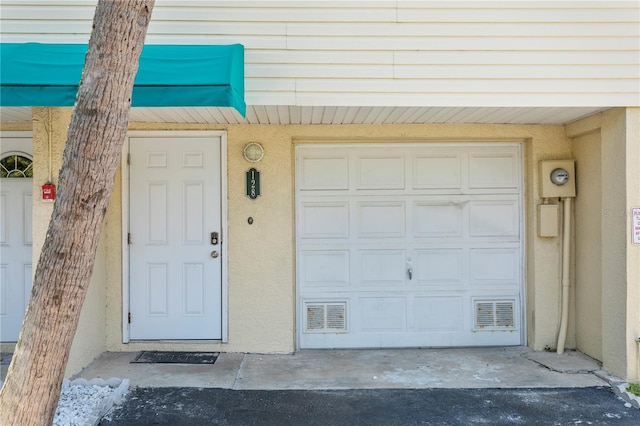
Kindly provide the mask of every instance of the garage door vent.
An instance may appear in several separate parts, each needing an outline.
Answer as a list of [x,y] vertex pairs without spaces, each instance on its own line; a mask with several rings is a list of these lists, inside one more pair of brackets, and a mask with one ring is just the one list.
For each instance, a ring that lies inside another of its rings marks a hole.
[[346,302],[316,303],[317,302],[309,303],[305,303],[306,321],[305,332],[342,332],[346,331]]
[[490,331],[493,330],[512,330],[516,329],[515,324],[515,300],[486,301],[475,301],[475,313],[474,330]]

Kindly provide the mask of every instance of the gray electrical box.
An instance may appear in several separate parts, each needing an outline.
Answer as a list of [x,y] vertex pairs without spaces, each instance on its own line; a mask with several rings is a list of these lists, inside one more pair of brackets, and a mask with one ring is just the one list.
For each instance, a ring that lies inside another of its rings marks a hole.
[[558,204],[543,204],[538,206],[538,221],[537,225],[538,236],[543,237],[559,237],[559,208]]
[[576,197],[575,172],[575,164],[574,160],[551,160],[549,161],[542,161],[539,163],[540,191],[540,196],[543,198],[566,197]]

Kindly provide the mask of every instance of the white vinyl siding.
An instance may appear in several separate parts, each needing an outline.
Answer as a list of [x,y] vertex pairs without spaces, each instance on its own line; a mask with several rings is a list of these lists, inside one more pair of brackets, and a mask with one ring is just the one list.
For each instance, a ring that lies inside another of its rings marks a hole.
[[[636,1],[493,1],[371,1],[240,1],[236,2],[157,0],[147,38],[148,44],[219,44],[240,43],[245,45],[246,99],[249,105],[346,106],[430,106],[451,107],[640,106],[640,4]],[[1,29],[3,42],[87,43],[96,1],[1,0]]]

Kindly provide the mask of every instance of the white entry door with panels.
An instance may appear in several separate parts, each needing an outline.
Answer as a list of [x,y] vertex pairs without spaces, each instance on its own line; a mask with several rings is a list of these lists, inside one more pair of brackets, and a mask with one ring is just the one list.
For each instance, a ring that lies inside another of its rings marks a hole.
[[296,148],[296,210],[298,346],[302,348],[434,347],[522,344],[524,335],[521,316],[523,278],[522,193],[521,151],[518,143],[490,144],[459,144],[415,144],[301,145]]
[[31,156],[32,147],[31,136],[27,137],[2,137],[0,144],[2,151],[0,158],[0,342],[17,342],[30,296],[32,282],[32,216],[33,162]]
[[220,137],[131,137],[130,141],[129,178],[130,187],[129,214],[129,335],[131,340],[184,339],[222,339],[222,249],[221,144]]

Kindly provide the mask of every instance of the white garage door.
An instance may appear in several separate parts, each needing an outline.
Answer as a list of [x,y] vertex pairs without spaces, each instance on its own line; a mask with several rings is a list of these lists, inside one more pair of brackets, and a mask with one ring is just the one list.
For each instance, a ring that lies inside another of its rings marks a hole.
[[520,144],[479,144],[418,144],[300,145],[296,150],[297,291],[298,299],[298,344],[299,348],[428,347],[499,345],[520,345],[523,340],[521,314],[522,298],[522,181]]

